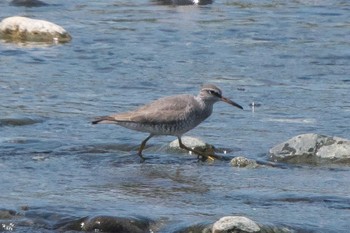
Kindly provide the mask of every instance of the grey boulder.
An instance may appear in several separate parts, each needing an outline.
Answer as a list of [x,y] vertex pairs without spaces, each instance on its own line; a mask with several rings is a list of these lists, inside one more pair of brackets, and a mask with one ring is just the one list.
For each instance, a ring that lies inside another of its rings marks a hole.
[[282,143],[275,146],[269,150],[269,155],[272,160],[281,162],[298,163],[322,164],[327,163],[341,163],[350,164],[350,140],[338,137],[327,136],[318,134],[309,133],[307,134],[302,134],[294,137]]

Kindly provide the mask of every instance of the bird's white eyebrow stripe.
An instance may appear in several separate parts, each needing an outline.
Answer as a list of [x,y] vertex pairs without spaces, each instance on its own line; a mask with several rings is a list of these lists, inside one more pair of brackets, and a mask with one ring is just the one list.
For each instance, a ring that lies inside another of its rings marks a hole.
[[207,91],[211,91],[215,94],[212,95],[214,95],[221,98],[223,96],[220,94],[221,93],[217,91],[212,89],[201,89]]

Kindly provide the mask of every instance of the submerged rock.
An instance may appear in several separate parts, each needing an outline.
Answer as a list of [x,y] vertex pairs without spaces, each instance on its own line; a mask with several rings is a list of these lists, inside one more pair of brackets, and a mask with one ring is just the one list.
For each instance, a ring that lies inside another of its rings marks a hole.
[[9,118],[0,118],[0,127],[3,126],[22,126],[34,124],[43,122],[43,120],[41,119],[37,119],[29,117],[11,117]]
[[346,163],[350,164],[350,140],[338,137],[334,137],[310,133],[296,136],[270,149],[269,153],[270,157],[274,160],[283,162],[300,163],[309,163],[313,164],[326,163]]
[[204,5],[211,4],[214,2],[211,0],[156,0],[154,1],[160,4],[169,5]]
[[3,19],[0,23],[0,38],[10,42],[36,42],[57,43],[61,43],[68,42],[72,39],[68,32],[60,26],[50,22],[44,20],[40,20],[17,16],[14,16]]
[[85,221],[82,227],[82,230],[86,231],[111,232],[138,233],[149,232],[149,224],[147,221],[138,219],[126,218],[117,217],[109,216],[98,216]]
[[225,216],[227,217],[223,217],[216,222],[214,224],[212,228],[212,233],[226,233],[233,232],[248,233],[261,232],[259,225],[252,220],[246,217],[240,216]]
[[134,233],[143,233],[151,231],[150,226],[150,221],[146,219],[131,218],[127,218],[110,216],[98,216],[90,218],[84,218],[76,220],[71,221],[57,228],[61,231],[76,231],[99,232],[113,232]]
[[39,0],[12,0],[10,4],[10,5],[17,6],[32,7],[36,7],[47,6],[48,4]]
[[0,219],[11,219],[17,216],[17,212],[13,210],[5,209],[0,209]]
[[[169,232],[177,233],[211,233],[211,228],[206,225],[202,224],[198,224],[196,225],[195,225],[187,227],[173,231],[171,231]],[[164,231],[167,232],[168,232],[168,231]]]

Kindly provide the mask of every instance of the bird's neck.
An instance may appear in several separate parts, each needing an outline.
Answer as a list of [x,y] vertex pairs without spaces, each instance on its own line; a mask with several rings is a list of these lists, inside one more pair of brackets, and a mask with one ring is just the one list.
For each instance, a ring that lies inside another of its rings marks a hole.
[[214,102],[210,101],[206,101],[208,100],[202,98],[199,96],[197,96],[196,99],[200,107],[200,114],[203,119],[205,119],[211,115],[213,108]]

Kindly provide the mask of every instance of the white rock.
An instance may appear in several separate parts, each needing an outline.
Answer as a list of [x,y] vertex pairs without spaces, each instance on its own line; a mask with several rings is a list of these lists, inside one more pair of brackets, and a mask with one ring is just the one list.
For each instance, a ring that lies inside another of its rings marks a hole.
[[65,29],[53,23],[43,20],[32,19],[27,17],[13,16],[15,17],[4,18],[0,23],[0,38],[10,41],[21,41],[44,42],[67,42],[71,40],[71,37]]
[[[203,141],[197,138],[186,136],[182,136],[181,139],[182,143],[186,145],[187,147],[194,148],[199,147],[206,148],[207,146],[207,144]],[[172,148],[179,148],[179,146],[178,139],[177,139],[173,141],[168,145]]]
[[240,216],[225,216],[227,217],[223,217],[216,222],[214,224],[212,228],[212,233],[223,233],[234,232],[251,233],[258,232],[261,230],[259,226],[255,222],[250,219],[246,217]]
[[259,166],[255,160],[249,159],[245,157],[241,156],[240,156],[233,158],[230,162],[231,166],[235,167],[254,168],[260,167]]

